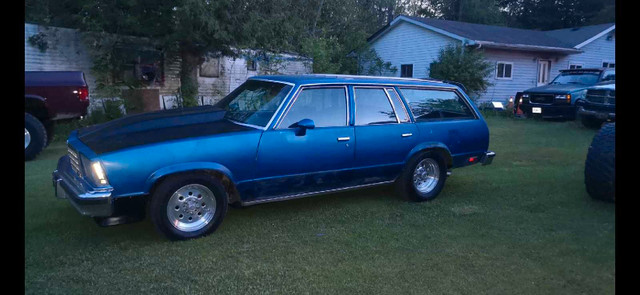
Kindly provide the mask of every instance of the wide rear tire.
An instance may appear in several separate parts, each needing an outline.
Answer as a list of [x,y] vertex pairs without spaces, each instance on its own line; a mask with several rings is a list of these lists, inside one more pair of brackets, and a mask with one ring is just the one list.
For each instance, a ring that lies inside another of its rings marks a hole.
[[447,177],[447,171],[445,161],[438,153],[428,151],[417,154],[410,159],[405,166],[400,176],[396,181],[396,189],[401,196],[408,200],[416,202],[429,201],[435,199],[439,194],[443,188]]

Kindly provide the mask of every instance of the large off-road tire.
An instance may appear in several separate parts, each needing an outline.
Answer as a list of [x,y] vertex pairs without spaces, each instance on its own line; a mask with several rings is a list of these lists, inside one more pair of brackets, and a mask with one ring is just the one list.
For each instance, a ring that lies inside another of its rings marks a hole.
[[437,197],[444,186],[447,176],[447,169],[444,159],[438,153],[426,151],[428,152],[422,152],[414,156],[408,161],[396,182],[396,189],[401,196],[408,200],[416,202],[427,201],[433,200]]
[[583,125],[584,126],[591,129],[597,129],[601,127],[604,121],[605,120],[601,120],[588,116],[581,116],[581,121]]
[[32,160],[43,150],[46,145],[47,141],[47,132],[42,122],[32,115],[28,113],[25,113],[25,160]]
[[615,123],[609,123],[604,125],[594,137],[589,148],[585,164],[585,183],[587,192],[592,198],[602,200],[613,202],[615,201]]
[[227,211],[228,203],[228,196],[221,182],[215,178],[203,173],[186,173],[168,177],[163,180],[154,191],[149,206],[149,212],[151,219],[157,230],[171,240],[184,240],[202,237],[214,232],[221,223]]

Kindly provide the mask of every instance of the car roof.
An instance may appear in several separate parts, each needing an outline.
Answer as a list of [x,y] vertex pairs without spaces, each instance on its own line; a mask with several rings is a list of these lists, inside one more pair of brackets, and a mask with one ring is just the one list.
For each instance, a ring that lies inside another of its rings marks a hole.
[[457,86],[440,80],[432,79],[390,77],[380,76],[348,75],[334,74],[306,74],[302,75],[268,75],[254,76],[248,79],[259,80],[266,80],[290,83],[299,85],[320,84],[332,84],[336,83],[353,84],[390,84],[397,85],[428,86],[449,87],[456,88]]

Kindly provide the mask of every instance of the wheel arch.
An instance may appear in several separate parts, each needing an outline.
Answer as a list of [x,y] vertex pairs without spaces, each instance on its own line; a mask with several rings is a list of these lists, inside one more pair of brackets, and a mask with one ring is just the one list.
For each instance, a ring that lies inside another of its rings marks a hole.
[[450,151],[448,147],[444,144],[440,142],[425,142],[419,144],[412,149],[409,153],[405,159],[405,163],[409,161],[412,157],[422,152],[428,152],[426,151],[438,153],[445,161],[447,169],[451,168],[453,164],[453,159]]
[[224,187],[228,195],[229,203],[235,202],[241,200],[233,178],[233,175],[230,170],[221,164],[209,162],[201,162],[197,163],[188,163],[173,165],[159,169],[150,175],[145,184],[145,190],[151,198],[158,185],[170,177],[185,174],[194,173],[205,174],[220,181]]
[[48,120],[50,116],[49,112],[47,107],[45,98],[41,97],[41,96],[29,94],[25,94],[25,112],[32,114],[33,116],[42,121],[44,120]]

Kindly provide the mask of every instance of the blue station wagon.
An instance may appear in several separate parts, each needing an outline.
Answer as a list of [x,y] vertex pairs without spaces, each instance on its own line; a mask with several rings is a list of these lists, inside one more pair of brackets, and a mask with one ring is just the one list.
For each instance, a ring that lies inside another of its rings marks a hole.
[[99,224],[105,226],[141,220],[147,213],[160,233],[175,241],[212,234],[221,223],[229,206],[246,206],[372,186],[394,183],[400,195],[412,201],[432,201],[440,192],[452,169],[479,163],[490,164],[496,153],[489,151],[489,129],[476,106],[460,87],[437,80],[339,75],[301,75],[297,76],[254,76],[214,105],[144,113],[73,131],[68,138],[68,154],[60,158],[53,176],[55,196],[68,199],[82,215],[94,217]]

